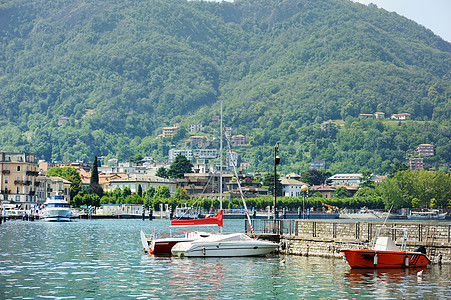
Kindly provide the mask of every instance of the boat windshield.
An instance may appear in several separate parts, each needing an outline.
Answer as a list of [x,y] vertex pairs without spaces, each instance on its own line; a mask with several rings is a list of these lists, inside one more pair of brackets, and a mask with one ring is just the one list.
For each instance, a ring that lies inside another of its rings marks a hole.
[[47,204],[47,207],[50,208],[57,208],[68,207],[70,206],[66,203],[51,203]]

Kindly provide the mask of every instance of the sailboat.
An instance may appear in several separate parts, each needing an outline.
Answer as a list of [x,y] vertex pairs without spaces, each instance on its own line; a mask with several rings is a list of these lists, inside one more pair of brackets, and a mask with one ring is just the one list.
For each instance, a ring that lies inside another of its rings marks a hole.
[[[178,242],[171,250],[172,255],[182,257],[231,257],[254,256],[264,256],[276,250],[279,245],[270,241],[256,240],[252,224],[245,200],[238,177],[235,164],[233,162],[233,166],[244,208],[253,237],[252,238],[243,233],[221,234],[216,234],[189,242]],[[220,145],[221,151],[220,176],[220,198],[221,208],[220,212],[222,212],[222,135],[223,128],[222,115],[222,100],[221,103],[221,136]],[[229,153],[232,153],[230,143],[226,135]]]
[[[171,254],[172,247],[181,242],[191,242],[195,240],[205,238],[215,234],[216,233],[204,232],[198,232],[196,231],[190,232],[162,233],[158,234],[155,231],[149,238],[141,229],[140,236],[144,252],[152,254]],[[212,217],[200,219],[177,219],[171,220],[171,227],[208,226],[219,226],[221,229],[223,225],[223,214],[221,209],[219,213]],[[160,238],[159,235],[163,236],[165,235],[169,235],[169,237]]]

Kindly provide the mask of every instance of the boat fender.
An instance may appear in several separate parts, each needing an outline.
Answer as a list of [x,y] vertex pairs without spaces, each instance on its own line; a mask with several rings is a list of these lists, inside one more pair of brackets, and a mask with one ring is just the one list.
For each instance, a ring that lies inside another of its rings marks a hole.
[[205,247],[202,247],[202,252],[204,256],[206,254],[206,250]]
[[286,248],[286,242],[281,242],[280,244],[280,248],[283,250],[287,249]]
[[379,255],[375,254],[373,261],[374,266],[377,266],[378,262],[378,256]]
[[405,267],[409,267],[409,257],[406,255],[404,259],[404,261]]

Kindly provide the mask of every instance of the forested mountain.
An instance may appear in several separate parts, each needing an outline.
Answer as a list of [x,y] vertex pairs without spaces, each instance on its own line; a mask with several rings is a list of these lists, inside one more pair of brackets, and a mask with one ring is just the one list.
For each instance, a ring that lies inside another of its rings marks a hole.
[[[280,141],[282,158],[281,171],[303,171],[311,159],[325,159],[331,171],[353,172],[367,170],[386,172],[394,161],[405,159],[419,143],[433,143],[438,154],[428,161],[433,167],[448,171],[451,158],[450,134],[451,104],[451,45],[421,26],[405,18],[372,5],[366,6],[345,0],[240,0],[233,3],[173,0],[49,0],[0,0],[0,143],[2,150],[30,151],[47,160],[92,160],[94,155],[106,155],[124,160],[135,154],[150,155],[161,159],[176,141],[155,140],[162,127],[179,122],[185,129],[193,122],[204,124],[207,134],[216,135],[218,128],[208,126],[212,116],[218,114],[218,99],[224,100],[224,123],[234,128],[234,133],[246,135],[250,146],[239,150],[243,159],[252,163],[252,170],[271,171],[273,146]],[[384,121],[355,119],[359,113],[371,113],[382,111],[389,117],[393,113],[410,113],[414,121],[400,124]],[[320,123],[329,119],[343,120],[333,132],[326,133],[319,128]],[[70,118],[66,125],[57,125],[60,117]],[[176,138],[187,138],[183,130]]]

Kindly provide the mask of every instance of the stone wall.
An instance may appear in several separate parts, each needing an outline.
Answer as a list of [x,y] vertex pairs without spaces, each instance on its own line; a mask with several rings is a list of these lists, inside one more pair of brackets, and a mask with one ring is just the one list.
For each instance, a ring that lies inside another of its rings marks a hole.
[[[373,221],[349,221],[327,220],[291,220],[284,221],[282,219],[278,225],[278,230],[281,234],[281,242],[283,246],[280,252],[301,255],[313,255],[331,257],[341,257],[339,249],[354,249],[371,247],[376,232],[383,222]],[[451,263],[451,223],[447,222],[401,222],[387,222],[384,224],[392,229],[388,230],[381,230],[381,235],[389,235],[400,246],[403,238],[404,232],[401,228],[407,229],[407,233],[406,250],[411,251],[417,246],[426,246],[428,256],[434,261],[440,261],[444,263]]]

